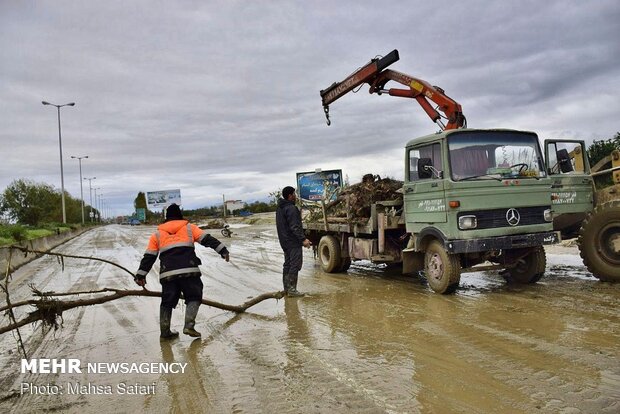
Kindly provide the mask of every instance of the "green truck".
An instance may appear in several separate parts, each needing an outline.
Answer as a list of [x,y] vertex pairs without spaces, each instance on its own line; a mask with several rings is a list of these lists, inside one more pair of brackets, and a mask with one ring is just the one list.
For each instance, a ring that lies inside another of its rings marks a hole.
[[462,272],[499,269],[509,282],[534,283],[544,275],[546,261],[543,245],[559,242],[559,232],[553,230],[553,220],[550,179],[547,173],[537,136],[532,132],[505,130],[454,129],[411,140],[406,146],[403,194],[402,200],[376,201],[371,207],[371,214],[366,222],[332,222],[328,219],[303,223],[307,236],[318,248],[317,254],[322,267],[327,272],[345,271],[353,260],[369,260],[376,263],[402,263],[403,274],[423,273],[432,289],[439,293],[451,293],[457,288]]
[[[546,262],[543,245],[559,242],[561,233],[568,237],[579,236],[578,244],[584,263],[594,276],[604,281],[620,282],[620,188],[606,200],[594,186],[593,175],[612,173],[614,182],[620,183],[620,153],[614,152],[611,170],[591,173],[583,141],[563,140],[546,140],[544,158],[534,132],[498,129],[469,129],[460,105],[445,94],[444,90],[425,81],[387,68],[400,58],[395,50],[383,57],[375,58],[340,82],[336,82],[320,93],[327,123],[331,125],[329,104],[367,82],[372,94],[414,99],[440,128],[440,132],[412,140],[406,145],[403,193],[400,199],[373,200],[367,219],[330,218],[324,207],[322,220],[304,222],[306,233],[318,248],[318,257],[325,272],[336,272],[348,269],[352,260],[365,259],[380,263],[402,263],[403,273],[423,273],[434,292],[453,293],[463,272],[497,269],[508,282],[533,284],[543,276]],[[398,82],[406,88],[385,88],[388,82]]]

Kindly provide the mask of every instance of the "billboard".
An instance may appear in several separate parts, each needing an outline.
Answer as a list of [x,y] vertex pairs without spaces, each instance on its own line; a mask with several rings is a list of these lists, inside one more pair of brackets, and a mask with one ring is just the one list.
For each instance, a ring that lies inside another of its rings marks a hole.
[[[342,187],[342,170],[327,170],[323,171],[305,172],[297,173],[297,186],[299,195],[302,200],[311,201],[320,201],[325,195],[327,185],[327,193],[332,193],[336,187]],[[336,194],[332,194],[331,200],[325,200],[328,201],[335,200]]]
[[181,198],[180,189],[173,190],[168,190],[148,192],[146,194],[147,202],[148,206],[157,209],[164,208],[174,203],[181,206]]

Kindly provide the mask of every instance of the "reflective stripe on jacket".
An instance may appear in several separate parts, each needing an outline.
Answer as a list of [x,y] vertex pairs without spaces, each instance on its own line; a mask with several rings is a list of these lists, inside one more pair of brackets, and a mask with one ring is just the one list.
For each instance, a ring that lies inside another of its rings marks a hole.
[[200,259],[195,255],[194,243],[198,242],[204,246],[212,248],[223,257],[229,253],[223,243],[208,234],[186,220],[172,220],[158,226],[158,230],[150,237],[148,245],[136,275],[143,277],[147,275],[159,255],[160,259],[160,280],[183,274],[200,276]]

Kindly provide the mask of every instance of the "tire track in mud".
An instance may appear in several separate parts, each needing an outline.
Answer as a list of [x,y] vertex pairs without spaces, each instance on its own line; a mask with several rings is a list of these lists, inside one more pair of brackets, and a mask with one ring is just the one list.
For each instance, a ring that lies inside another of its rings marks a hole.
[[344,409],[360,412],[400,412],[376,391],[369,388],[331,363],[317,355],[313,349],[298,340],[292,339],[278,341],[274,334],[272,321],[261,321],[260,326],[254,326],[251,331],[235,332],[209,329],[213,338],[209,346],[211,354],[223,354],[227,358],[223,361],[213,362],[221,374],[229,399],[230,412],[325,412],[325,410]]
[[[79,336],[83,342],[83,335],[77,335],[89,315],[97,315],[85,329],[92,331],[92,326],[98,326],[97,332],[101,333],[101,329],[108,332],[107,336],[109,340],[119,334],[118,330],[119,326],[129,334],[136,328],[130,319],[124,316],[119,306],[123,306],[127,309],[136,309],[132,304],[117,305],[112,303],[105,303],[102,308],[115,319],[116,323],[112,325],[101,320],[99,308],[78,308],[62,314],[62,324],[60,333],[62,341],[57,338],[54,331],[49,329],[44,333],[38,328],[27,327],[21,328],[22,334],[26,334],[25,344],[29,357],[54,358],[70,357],[65,351],[75,352],[73,346]],[[104,272],[112,267],[102,262],[65,258],[64,263],[64,271],[58,260],[49,256],[44,256],[19,269],[10,287],[12,292],[19,292],[23,297],[30,290],[25,285],[31,283],[40,290],[71,291],[93,290],[103,286],[99,285],[100,279],[106,279]],[[61,253],[97,256],[92,241],[110,243],[110,237],[101,238],[100,234],[107,235],[106,228],[98,228],[85,233],[61,245],[53,250]],[[38,411],[43,408],[64,410],[75,405],[85,405],[84,398],[69,402],[58,400],[59,406],[50,405],[49,397],[38,395],[25,395],[12,402],[6,401],[23,412]],[[40,384],[60,382],[58,375],[42,374],[20,374],[18,369],[4,369],[10,373],[4,377],[1,383],[4,389],[18,390],[21,382]],[[20,367],[20,355],[15,353],[14,357],[4,362],[4,367]],[[135,346],[143,345],[142,340],[135,336]],[[74,274],[78,277],[73,283],[71,279]],[[113,261],[115,257],[101,257]],[[97,343],[90,346],[98,347]],[[66,288],[68,282],[70,287]]]
[[[568,321],[580,321],[575,315],[580,310],[571,308],[558,309],[553,297],[541,302],[537,297],[530,298],[504,292],[485,295],[441,297],[395,281],[385,281],[385,298],[372,289],[356,293],[355,289],[348,288],[347,300],[330,315],[327,308],[316,309],[313,315],[313,327],[318,322],[354,335],[357,323],[368,329],[373,322],[355,319],[355,313],[339,325],[334,324],[356,308],[357,303],[374,306],[365,310],[364,314],[376,316],[375,325],[398,314],[410,321],[414,329],[404,335],[406,331],[385,333],[373,340],[372,330],[366,332],[365,343],[382,342],[388,350],[394,351],[393,344],[402,344],[414,341],[409,347],[423,354],[423,359],[411,354],[410,359],[434,361],[438,358],[437,352],[457,353],[451,358],[458,360],[457,368],[472,370],[477,361],[486,362],[485,369],[478,373],[474,383],[490,384],[489,389],[503,388],[497,395],[511,395],[513,385],[536,388],[537,379],[528,380],[527,376],[535,372],[524,369],[532,366],[536,369],[550,362],[554,364],[548,374],[553,381],[564,380],[567,385],[562,392],[552,392],[555,401],[552,409],[561,404],[563,392],[572,387],[575,393],[586,395],[588,391],[597,388],[607,389],[615,384],[613,369],[605,374],[606,382],[599,386],[590,384],[580,376],[580,372],[601,376],[601,369],[610,363],[605,357],[595,351],[578,353],[578,367],[564,370],[563,365],[571,367],[574,362],[571,355],[583,342],[564,347],[554,348],[555,337],[552,342],[531,340],[529,336],[537,337],[535,332],[526,332],[510,325],[510,314],[525,313],[535,325],[541,321],[540,315],[559,314]],[[530,401],[523,395],[517,394],[513,396],[515,403],[506,404],[505,408],[510,411],[520,404],[523,411],[538,409],[530,404],[518,403],[523,400]],[[407,291],[409,307],[391,295],[392,285],[398,289],[404,287]],[[612,412],[615,407],[611,404],[608,391],[606,403],[588,402],[590,412],[592,407],[604,407]],[[546,346],[550,349],[560,349],[556,356],[551,359],[545,354]],[[418,342],[415,338],[420,335],[420,326],[430,337]],[[471,388],[471,384],[457,375],[454,381],[462,381],[464,388]],[[481,386],[474,394],[484,397],[488,390]],[[443,374],[448,378],[455,378],[448,365]],[[506,337],[496,338],[492,335],[496,333],[509,332]],[[425,351],[429,343],[434,343],[435,352]],[[472,357],[460,349],[465,347],[477,359],[472,362]],[[481,401],[472,401],[472,405],[466,408],[476,411],[476,405]],[[345,283],[350,286],[359,281],[350,278]],[[588,369],[594,359],[598,361],[595,369]],[[524,376],[510,375],[511,371],[529,374]],[[505,377],[503,381],[498,380],[496,372],[500,372]],[[452,409],[463,410],[455,400]],[[613,358],[614,349],[607,349],[606,353]],[[517,342],[521,334],[526,340],[521,344]],[[506,373],[500,367],[504,365],[511,367]],[[462,364],[462,359],[470,362],[469,366]],[[552,308],[544,309],[550,301]],[[338,303],[338,298],[327,301]],[[477,312],[470,317],[469,310]],[[479,349],[484,350],[485,354],[477,353]],[[488,406],[488,410],[497,410],[492,406]],[[492,327],[482,332],[483,327]],[[609,343],[614,343],[611,334]],[[516,329],[515,336],[509,336]],[[436,320],[440,327],[433,325]],[[540,350],[535,347],[540,343]],[[342,305],[351,307],[346,309]]]
[[606,401],[597,400],[596,385],[601,372],[611,361],[602,359],[600,355],[580,349],[565,347],[555,342],[551,343],[541,338],[537,338],[535,333],[522,331],[510,332],[514,329],[509,325],[497,323],[497,327],[489,326],[489,321],[485,322],[476,317],[468,321],[457,319],[448,324],[448,319],[424,322],[421,326],[428,334],[444,338],[448,348],[455,352],[466,361],[470,361],[481,367],[502,382],[515,386],[536,402],[534,406],[522,407],[526,410],[541,409],[554,410],[573,407],[582,407],[586,412],[591,412],[614,409],[613,397],[608,397]]

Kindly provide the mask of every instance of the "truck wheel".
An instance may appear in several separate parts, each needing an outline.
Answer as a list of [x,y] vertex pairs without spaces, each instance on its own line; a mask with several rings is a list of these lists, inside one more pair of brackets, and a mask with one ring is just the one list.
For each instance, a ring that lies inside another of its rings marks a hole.
[[544,249],[542,246],[538,246],[531,251],[528,255],[518,260],[516,266],[505,270],[502,275],[508,283],[519,284],[528,284],[538,282],[544,274],[546,265],[546,257]]
[[611,201],[598,206],[584,219],[579,233],[578,244],[580,254],[587,269],[596,277],[602,281],[613,282],[620,282],[620,201]]
[[340,246],[336,237],[329,235],[321,237],[318,248],[318,256],[323,271],[327,273],[337,273],[340,269],[342,260],[341,255]]
[[341,258],[341,265],[339,271],[340,272],[345,272],[350,268],[351,262],[351,257]]
[[438,240],[434,240],[428,246],[425,253],[424,268],[427,281],[432,290],[438,293],[445,294],[453,293],[457,289],[460,279],[460,261],[458,255],[449,254]]

